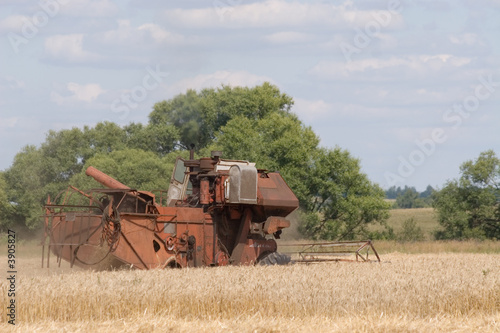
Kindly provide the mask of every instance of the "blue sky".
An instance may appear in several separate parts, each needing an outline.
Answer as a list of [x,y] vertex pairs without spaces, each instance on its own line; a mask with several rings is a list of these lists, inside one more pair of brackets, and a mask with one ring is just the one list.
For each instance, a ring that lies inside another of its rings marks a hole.
[[321,1],[251,0],[177,1],[46,0],[42,1],[0,0],[0,170],[8,169],[18,151],[27,144],[40,145],[48,131],[91,125],[107,120],[123,125],[132,122],[146,122],[154,103],[172,97],[191,88],[217,87],[223,84],[252,86],[269,81],[294,98],[293,112],[319,135],[322,146],[345,148],[361,161],[363,172],[383,187],[409,185],[423,191],[428,184],[439,187],[459,174],[459,165],[466,160],[476,158],[482,150],[493,149],[500,154],[500,0],[416,1]]

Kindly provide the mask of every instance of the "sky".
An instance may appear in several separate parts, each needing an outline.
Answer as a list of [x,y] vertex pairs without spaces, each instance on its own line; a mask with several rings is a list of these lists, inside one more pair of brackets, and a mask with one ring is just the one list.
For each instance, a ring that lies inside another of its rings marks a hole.
[[8,169],[17,153],[26,145],[41,145],[48,131],[95,125],[108,120],[123,125],[133,122],[146,123],[154,103],[171,98],[188,90],[225,85],[251,87],[269,81],[294,99],[293,112],[320,137],[320,146],[346,149],[359,160],[363,171],[373,181],[384,187],[409,185],[422,192],[428,185],[441,189],[446,182],[459,176],[459,166],[465,161],[477,158],[482,151],[493,149],[500,155],[500,0],[420,0],[357,1],[217,0],[151,1],[73,0],[0,0],[0,170]]

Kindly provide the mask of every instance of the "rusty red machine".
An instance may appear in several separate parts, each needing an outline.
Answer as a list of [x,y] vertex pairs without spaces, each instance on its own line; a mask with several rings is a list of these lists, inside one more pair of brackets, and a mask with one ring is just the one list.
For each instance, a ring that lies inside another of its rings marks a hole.
[[44,248],[48,238],[47,267],[51,252],[56,255],[59,263],[62,258],[74,265],[85,267],[93,267],[108,256],[138,269],[147,269],[173,267],[187,267],[264,264],[283,264],[291,261],[288,255],[278,253],[276,240],[284,228],[291,226],[286,217],[298,207],[299,201],[279,173],[257,169],[253,162],[221,159],[221,152],[212,152],[211,158],[189,159],[177,158],[168,191],[158,194],[132,189],[91,166],[85,172],[107,188],[83,192],[71,186],[52,201],[48,199],[45,209],[45,221]]

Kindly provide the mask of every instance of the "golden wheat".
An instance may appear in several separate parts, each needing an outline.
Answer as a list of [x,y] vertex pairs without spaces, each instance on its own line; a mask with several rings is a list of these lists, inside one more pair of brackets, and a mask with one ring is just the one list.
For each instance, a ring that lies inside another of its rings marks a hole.
[[[500,331],[500,254],[443,254],[385,254],[382,263],[335,263],[273,267],[231,267],[143,271],[129,270],[95,272],[62,268],[40,269],[38,259],[19,260],[19,277],[17,283],[17,329],[23,331],[57,331],[64,326],[69,331],[193,331],[255,331],[259,332],[304,331],[384,331],[388,332],[427,331]],[[7,283],[1,281],[1,305],[5,310],[7,302]],[[4,315],[0,329],[10,329]]]

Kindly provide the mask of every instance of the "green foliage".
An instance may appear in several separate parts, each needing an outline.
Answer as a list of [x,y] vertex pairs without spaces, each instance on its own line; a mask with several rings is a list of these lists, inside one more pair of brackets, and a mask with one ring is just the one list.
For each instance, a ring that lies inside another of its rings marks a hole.
[[500,207],[499,203],[500,191],[500,161],[492,150],[481,153],[475,161],[467,161],[460,167],[461,175],[459,179],[448,182],[444,188],[435,194],[434,205],[438,214],[439,223],[443,226],[444,230],[436,233],[436,239],[467,239],[500,238]]
[[303,180],[309,176],[309,166],[314,157],[319,140],[312,130],[302,124],[294,114],[272,113],[260,119],[249,119],[245,117],[239,116],[231,120],[220,130],[213,143],[207,150],[222,150],[225,158],[250,160],[256,163],[258,168],[266,169],[272,171],[279,171],[296,194],[300,201],[305,200],[310,194],[306,184]]
[[156,103],[149,117],[149,124],[158,126],[163,125],[176,127],[179,133],[177,144],[182,149],[188,149],[193,143],[199,150],[211,144],[219,132],[230,120],[239,116],[252,120],[261,119],[272,113],[283,112],[288,112],[293,102],[292,98],[280,92],[278,88],[268,83],[262,85],[251,88],[223,86],[219,88],[204,89],[199,93],[193,90],[189,90],[184,94],[177,95],[173,99]]
[[428,185],[425,191],[420,193],[413,187],[404,186],[404,188],[398,187],[393,186],[385,192],[387,199],[396,199],[393,208],[401,208],[405,209],[414,208],[419,208],[430,207],[432,204],[432,194],[434,190],[432,186]]
[[10,219],[12,224],[26,225],[29,229],[35,229],[39,224],[39,217],[41,213],[42,198],[47,196],[48,192],[51,188],[46,181],[50,177],[48,168],[49,168],[51,160],[46,161],[41,158],[41,151],[32,146],[26,146],[21,152],[17,154],[11,168],[4,173],[7,189],[8,200],[13,203]]
[[416,221],[412,218],[410,218],[404,221],[402,230],[397,234],[397,240],[402,242],[406,242],[423,241],[425,238],[424,234],[421,228],[417,226]]
[[223,86],[219,88],[204,89],[200,93],[190,89],[185,93],[155,104],[147,125],[132,123],[123,127],[110,122],[99,123],[93,127],[49,132],[45,141],[39,148],[28,146],[16,155],[13,166],[4,173],[5,182],[0,181],[0,218],[8,213],[11,223],[24,224],[33,229],[40,225],[40,217],[47,195],[54,196],[71,184],[83,190],[102,186],[83,173],[90,164],[130,187],[142,190],[167,189],[176,155],[180,154],[187,158],[188,153],[185,149],[193,142],[201,154],[208,157],[211,150],[222,150],[225,158],[250,160],[256,162],[259,168],[280,172],[299,199],[304,212],[304,222],[301,229],[307,236],[318,239],[351,239],[367,233],[366,225],[373,222],[383,223],[388,214],[388,204],[383,201],[384,192],[360,171],[359,161],[340,148],[330,149],[319,149],[319,139],[310,127],[305,126],[290,110],[293,104],[292,98],[280,92],[278,88],[268,83],[252,88]]
[[303,180],[309,190],[309,197],[301,203],[305,210],[316,217],[307,220],[301,229],[306,235],[315,239],[354,239],[357,235],[369,233],[366,228],[369,223],[385,221],[388,217],[389,204],[384,201],[384,191],[377,185],[369,181],[366,175],[360,171],[359,160],[352,158],[348,152],[337,147],[333,149],[318,149],[315,158],[306,172],[311,176]]
[[416,191],[411,189],[407,189],[402,195],[398,195],[396,199],[396,201],[394,205],[394,208],[420,208],[427,207],[428,205],[419,195]]
[[175,126],[162,123],[156,124],[150,124],[146,126],[140,124],[132,123],[124,127],[126,137],[125,144],[127,148],[138,149],[154,152],[160,156],[164,156],[174,151],[176,143],[179,139],[179,131]]
[[124,149],[107,154],[99,153],[87,161],[87,162],[81,173],[74,176],[69,182],[81,190],[86,190],[94,188],[102,188],[103,186],[97,182],[91,177],[85,176],[85,171],[88,166],[92,166],[96,168],[126,185],[134,189],[150,191],[157,189],[168,189],[170,178],[173,168],[173,163],[165,161],[154,153],[136,149]]
[[279,171],[299,199],[303,212],[300,230],[305,236],[317,239],[350,239],[367,232],[366,225],[375,222],[383,222],[388,216],[389,204],[384,202],[384,193],[382,189],[368,180],[367,176],[360,171],[359,161],[351,157],[349,153],[339,148],[331,149],[318,148],[319,140],[310,127],[305,127],[295,115],[283,112],[275,112],[256,120],[240,116],[234,118],[221,128],[213,144],[206,150],[222,150],[226,158],[251,160],[257,162],[257,167],[273,171]]
[[385,222],[381,223],[383,225],[383,229],[374,231],[371,231],[367,233],[365,238],[367,239],[374,240],[395,240],[397,236],[396,235],[393,228],[390,226]]
[[426,198],[431,198],[433,193],[434,193],[435,189],[430,185],[428,185],[425,191],[421,192],[419,196],[421,198],[428,199]]
[[14,212],[13,208],[8,199],[7,192],[7,184],[4,178],[3,172],[0,172],[0,231],[4,231],[13,224],[12,216]]

